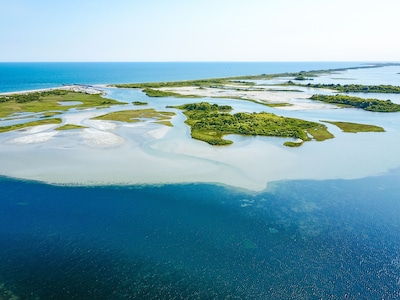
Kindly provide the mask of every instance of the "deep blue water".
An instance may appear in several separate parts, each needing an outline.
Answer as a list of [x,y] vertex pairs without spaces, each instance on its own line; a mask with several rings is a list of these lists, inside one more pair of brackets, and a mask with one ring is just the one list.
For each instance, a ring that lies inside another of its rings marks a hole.
[[183,80],[248,75],[266,74],[288,72],[297,72],[303,70],[316,70],[358,66],[362,63],[352,62],[279,62],[242,63],[236,62],[206,63],[196,63],[191,63],[0,63],[0,92],[8,92],[56,87],[65,84],[102,84]]
[[109,299],[228,299],[236,297],[240,299],[394,299],[400,296],[400,202],[400,170],[386,176],[356,180],[296,181],[275,183],[270,190],[257,194],[251,194],[219,186],[200,184],[154,186],[65,187],[0,178],[0,281],[4,286],[0,293],[0,298],[9,291],[23,299]]

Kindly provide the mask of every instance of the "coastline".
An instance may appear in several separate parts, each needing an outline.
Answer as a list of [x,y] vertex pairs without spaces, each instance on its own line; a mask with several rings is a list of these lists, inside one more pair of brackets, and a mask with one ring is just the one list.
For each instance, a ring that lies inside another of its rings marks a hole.
[[[202,183],[219,183],[246,189],[252,191],[263,191],[270,182],[282,180],[305,179],[332,179],[339,178],[352,179],[381,174],[400,164],[394,147],[384,147],[394,140],[400,140],[399,133],[393,130],[381,135],[373,135],[376,148],[369,150],[371,140],[365,135],[348,136],[344,133],[334,132],[341,138],[321,143],[313,142],[298,149],[288,149],[282,146],[283,139],[276,138],[232,136],[233,146],[217,148],[191,138],[188,126],[184,124],[185,117],[180,111],[174,110],[177,114],[172,121],[174,127],[168,127],[145,120],[139,123],[124,123],[112,121],[91,120],[114,109],[106,109],[89,109],[66,112],[62,115],[63,123],[89,127],[62,132],[54,131],[54,126],[39,127],[0,134],[0,173],[6,176],[43,181],[54,184],[75,184],[92,185],[115,184],[145,184]],[[282,111],[290,115],[297,116],[303,114],[309,118],[320,120],[319,113],[330,116],[323,119],[331,120],[337,110],[335,106],[318,103],[314,104],[307,100],[308,94],[290,91],[269,91],[270,86],[259,92],[259,100],[267,103],[290,102],[294,105],[269,108],[241,100],[214,98],[218,96],[235,98],[230,90],[217,89],[196,89],[205,99],[224,104],[233,103],[242,110],[254,111],[256,107],[260,110]],[[202,99],[154,99],[148,98],[150,107],[160,108],[171,104],[171,101],[182,101],[188,103]],[[71,85],[63,88],[72,89],[79,88],[85,91],[95,88],[101,89],[106,86]],[[256,96],[253,91],[239,91],[244,98]],[[361,112],[352,113],[356,119],[370,118]],[[387,124],[398,124],[392,119],[385,120],[382,116],[378,121]],[[188,94],[193,93],[195,87],[179,89]],[[140,109],[129,104],[118,110]],[[369,157],[384,157],[380,162],[370,161]],[[110,88],[106,91],[111,95],[119,90]]]
[[38,89],[26,90],[10,92],[6,92],[0,93],[0,96],[14,95],[21,94],[26,94],[33,93],[50,91],[57,90],[63,90],[75,92],[81,92],[89,94],[104,94],[104,91],[99,88],[105,88],[105,85],[101,85],[95,86],[95,85],[73,84],[66,84],[68,85],[64,85],[57,87]]

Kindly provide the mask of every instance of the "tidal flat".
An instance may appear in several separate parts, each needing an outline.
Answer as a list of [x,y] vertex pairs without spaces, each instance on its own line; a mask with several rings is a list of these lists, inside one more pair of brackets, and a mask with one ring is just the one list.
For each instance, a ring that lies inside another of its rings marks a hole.
[[[214,87],[174,87],[174,92],[182,93],[181,97],[149,97],[139,88],[99,88],[109,100],[108,107],[102,107],[103,100],[91,103],[95,108],[76,109],[81,105],[75,102],[73,107],[61,106],[56,117],[62,120],[58,127],[71,130],[56,130],[56,126],[38,126],[5,132],[0,135],[1,175],[60,184],[151,184],[196,182],[219,183],[256,191],[265,189],[268,183],[277,180],[306,179],[358,178],[379,174],[400,166],[400,159],[396,153],[396,147],[386,147],[400,139],[398,113],[368,112],[352,108],[341,108],[333,104],[322,103],[308,99],[316,93],[330,94],[325,90],[304,87],[299,91],[279,90],[279,86],[268,83],[273,79],[251,81],[246,89],[244,80]],[[298,146],[298,136],[282,138],[276,137],[233,135],[229,133],[224,137],[232,141],[232,145],[222,147],[212,146],[201,141],[192,139],[189,126],[185,124],[184,111],[172,106],[186,105],[194,102],[194,97],[185,98],[185,88],[203,97],[196,101],[232,107],[232,113],[270,113],[288,118],[294,118],[321,124],[321,120],[326,120],[327,129],[335,138],[320,142],[314,139],[297,148],[285,147],[284,143],[289,146]],[[380,127],[385,132],[360,132],[355,135],[340,131],[334,124],[345,123],[374,125],[368,129]],[[41,118],[33,115],[10,119],[4,118],[0,125],[14,126],[22,120],[35,122]],[[264,106],[265,102],[289,104],[285,106]],[[121,118],[132,113],[131,123]],[[251,98],[256,101],[244,101],[236,97]],[[373,68],[361,70],[368,76]],[[145,110],[138,103],[146,103]],[[358,69],[343,72],[359,72]],[[78,97],[81,103],[85,101],[82,97]]]

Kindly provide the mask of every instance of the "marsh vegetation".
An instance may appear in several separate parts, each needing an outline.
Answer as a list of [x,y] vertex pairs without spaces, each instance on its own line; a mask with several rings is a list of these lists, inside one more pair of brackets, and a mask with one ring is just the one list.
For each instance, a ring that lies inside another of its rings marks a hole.
[[259,113],[240,113],[231,114],[232,107],[225,105],[222,106],[205,102],[177,106],[177,108],[182,109],[187,118],[186,122],[191,128],[191,136],[196,139],[207,142],[212,145],[227,145],[232,144],[232,141],[224,139],[224,135],[231,134],[268,136],[290,138],[305,141],[310,141],[312,136],[315,140],[320,141],[326,140],[334,137],[323,124],[292,118],[283,117],[270,113],[263,112]]
[[288,85],[303,86],[313,88],[329,89],[345,93],[391,93],[395,94],[400,93],[400,86],[386,85],[371,85],[351,84],[347,85],[335,84],[314,84],[308,83],[307,85],[299,84],[290,81],[286,84]]
[[314,95],[309,99],[319,101],[327,103],[343,105],[348,107],[352,107],[359,108],[369,111],[376,112],[396,112],[400,111],[400,105],[394,103],[389,100],[383,101],[385,100],[371,99],[372,98],[366,99],[352,96],[344,95],[336,94],[338,95]]
[[58,118],[48,118],[50,119],[46,119],[35,121],[19,124],[12,125],[8,126],[4,126],[0,127],[0,133],[11,131],[24,129],[30,127],[43,125],[56,124],[60,124],[62,123],[62,119]]
[[353,123],[349,122],[329,121],[324,120],[320,122],[330,123],[340,128],[342,131],[351,133],[364,132],[382,132],[386,131],[382,127],[373,125],[365,124]]
[[134,110],[130,110],[120,111],[109,113],[92,119],[97,120],[104,120],[124,122],[132,123],[136,122],[147,121],[152,121],[156,123],[165,125],[172,126],[170,121],[173,116],[175,116],[175,112],[157,111],[151,108],[152,109]]
[[[51,91],[24,93],[26,94],[13,94],[0,96],[0,117],[6,117],[12,114],[26,112],[34,112],[59,111],[65,111],[74,108],[108,107],[117,104],[123,104],[120,102],[115,100],[104,98],[98,94],[88,94],[80,92],[76,92],[63,90],[49,90]],[[68,106],[60,105],[60,102],[68,102],[68,101],[76,103],[74,105]]]

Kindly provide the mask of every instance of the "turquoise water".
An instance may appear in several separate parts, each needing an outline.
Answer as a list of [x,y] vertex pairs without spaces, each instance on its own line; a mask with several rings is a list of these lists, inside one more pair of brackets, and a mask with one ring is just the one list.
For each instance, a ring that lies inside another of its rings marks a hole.
[[248,75],[266,74],[288,72],[297,72],[301,70],[316,70],[359,66],[361,63],[353,62],[290,62],[276,63],[272,62],[250,63],[226,62],[222,63],[174,63],[169,63],[0,63],[0,92],[8,92],[57,87],[63,84],[100,84],[167,81],[195,79]]
[[[376,176],[353,180],[298,180],[272,182],[263,192],[252,192],[222,185],[188,184],[78,187],[49,185],[33,181],[23,181],[0,176],[0,299],[395,299],[400,297],[400,169],[394,168],[389,172]],[[319,69],[358,65],[354,63],[337,63],[237,64],[233,63],[187,64],[0,64],[0,92],[57,86],[64,83],[80,83],[95,84],[117,82],[171,80]],[[288,111],[281,114],[319,121],[322,117],[378,124],[386,128],[388,133],[375,137],[373,148],[368,136],[334,133],[339,137],[333,141],[306,145],[293,151],[305,160],[304,171],[308,168],[321,168],[321,174],[327,173],[324,160],[333,149],[339,157],[348,155],[349,162],[367,155],[368,164],[382,165],[397,161],[399,122],[398,114],[377,114],[356,110],[321,110],[311,111]],[[110,95],[123,101],[146,100],[160,110],[167,105],[168,99],[148,99],[139,91],[111,90]],[[383,72],[359,73],[355,70],[348,74],[340,73],[335,81],[349,81],[356,72],[359,80],[379,81]],[[261,109],[252,103],[233,102],[237,109]],[[40,143],[34,153],[49,158],[53,155]],[[371,157],[374,147],[388,148]],[[357,143],[369,145],[361,155]],[[21,163],[32,164],[28,156]],[[23,148],[15,146],[16,153]],[[376,145],[380,141],[386,145]]]

